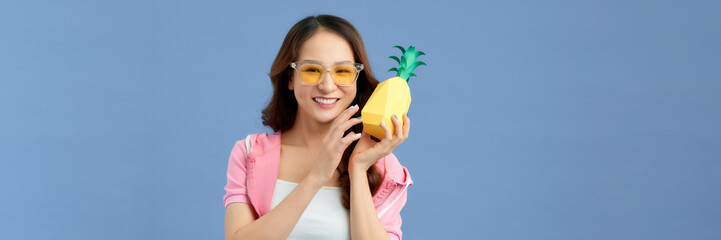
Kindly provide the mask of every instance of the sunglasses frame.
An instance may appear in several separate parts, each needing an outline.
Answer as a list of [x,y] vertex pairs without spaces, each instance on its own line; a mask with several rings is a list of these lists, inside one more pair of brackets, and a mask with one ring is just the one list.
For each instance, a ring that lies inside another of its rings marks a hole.
[[[327,68],[321,64],[310,62],[292,62],[290,65],[291,68],[295,69],[301,79],[301,84],[311,86],[317,85],[322,82],[326,72],[331,71],[331,76],[334,83],[340,86],[350,86],[356,82],[360,73],[364,69],[364,65],[362,63],[344,64],[333,65],[332,68]],[[320,79],[315,83],[307,83],[303,81],[301,76],[300,69],[303,65],[311,64],[320,66],[324,70],[322,74]],[[356,75],[354,79],[351,83],[347,84],[343,84],[339,83],[335,80],[335,75],[332,70],[339,66],[353,66],[356,70]]]

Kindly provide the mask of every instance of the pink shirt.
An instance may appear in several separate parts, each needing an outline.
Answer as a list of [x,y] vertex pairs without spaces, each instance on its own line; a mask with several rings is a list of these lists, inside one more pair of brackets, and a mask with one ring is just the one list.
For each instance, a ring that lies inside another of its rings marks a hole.
[[[278,175],[280,156],[280,131],[273,134],[250,135],[251,152],[247,155],[245,139],[236,142],[230,155],[227,176],[226,193],[224,197],[224,203],[226,207],[232,202],[242,202],[251,205],[258,217],[265,215],[270,211],[272,197]],[[407,200],[407,187],[413,184],[407,169],[400,164],[395,156],[391,153],[377,161],[375,165],[380,171],[383,176],[383,180],[379,189],[373,197],[373,201],[381,223],[392,239],[402,239],[401,220],[400,212]]]

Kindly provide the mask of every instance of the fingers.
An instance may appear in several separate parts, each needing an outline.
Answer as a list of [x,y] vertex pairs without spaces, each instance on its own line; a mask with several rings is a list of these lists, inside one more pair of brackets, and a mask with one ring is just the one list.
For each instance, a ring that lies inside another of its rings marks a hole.
[[394,134],[391,138],[391,131],[389,127],[383,123],[381,125],[385,132],[385,137],[382,142],[386,143],[383,145],[392,149],[391,150],[401,144],[407,137],[409,132],[410,126],[410,121],[408,117],[407,118],[407,113],[403,113],[404,123],[403,123],[398,119],[397,115],[394,115],[390,118],[394,125]]
[[410,125],[410,120],[406,113],[403,115],[404,119],[404,124],[403,129],[404,135],[407,139],[409,135]]
[[402,127],[400,120],[396,117],[398,116],[394,114],[392,118],[395,128],[395,136],[398,138],[403,138],[403,125]]
[[331,138],[338,139],[343,137],[343,132],[347,131],[351,127],[363,121],[359,119],[349,119],[352,115],[356,113],[359,109],[358,105],[353,105],[339,114],[333,122],[331,126],[330,133]]
[[380,127],[384,130],[384,138],[381,142],[388,140],[389,142],[392,138],[392,132],[390,128],[385,122],[381,121]]
[[[334,121],[332,126],[337,127],[344,132],[345,131],[352,126],[356,124],[361,121],[358,119],[351,119],[349,120],[350,117],[356,113],[359,109],[358,105],[353,105],[339,114],[339,115]],[[352,125],[347,126],[347,125],[349,121],[354,122],[350,124]]]
[[338,125],[344,121],[349,119],[352,115],[356,113],[359,109],[358,105],[353,105],[339,114],[339,116],[334,120],[334,124],[337,125]]
[[359,118],[352,118],[354,119],[350,119],[338,126],[338,130],[340,130],[343,132],[347,131],[350,128],[362,122],[363,121]]
[[[406,114],[403,114],[403,122],[399,119],[401,115],[392,116],[391,120],[396,128],[392,130],[390,126],[383,121],[381,121],[380,126],[384,132],[384,138],[379,142],[371,141],[370,135],[364,131],[354,151],[354,153],[360,163],[366,162],[371,165],[380,158],[389,154],[406,139],[407,139],[410,127],[410,121]],[[356,153],[355,151],[359,151],[358,149],[363,149]],[[369,161],[372,159],[376,161]]]
[[341,139],[342,144],[343,144],[346,146],[350,145],[352,142],[357,140],[361,138],[362,134],[360,133],[349,132],[346,136]]

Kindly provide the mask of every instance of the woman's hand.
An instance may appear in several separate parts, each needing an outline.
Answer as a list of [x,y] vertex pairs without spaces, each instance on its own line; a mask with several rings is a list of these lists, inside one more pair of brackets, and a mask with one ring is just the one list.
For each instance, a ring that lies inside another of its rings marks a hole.
[[333,122],[327,134],[323,139],[318,154],[318,159],[308,175],[315,177],[323,183],[329,181],[332,177],[341,159],[344,152],[351,143],[359,139],[361,134],[351,132],[344,136],[343,133],[353,126],[363,121],[356,118],[350,118],[360,109],[356,104],[343,111]]
[[408,118],[407,113],[403,115],[404,123],[402,127],[400,122],[395,115],[391,118],[395,127],[395,133],[392,135],[389,127],[385,123],[381,122],[381,127],[385,132],[385,138],[379,142],[376,142],[370,138],[369,134],[365,132],[363,133],[352,154],[349,160],[349,170],[354,169],[365,171],[378,161],[381,158],[389,154],[407,138],[409,134],[410,124],[410,119]]

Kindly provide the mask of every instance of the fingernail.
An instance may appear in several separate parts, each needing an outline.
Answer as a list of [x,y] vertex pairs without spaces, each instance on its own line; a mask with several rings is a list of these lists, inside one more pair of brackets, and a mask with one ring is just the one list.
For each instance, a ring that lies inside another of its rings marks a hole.
[[386,126],[386,125],[382,120],[380,124],[381,125]]
[[360,116],[355,119],[362,120],[362,116]]
[[357,136],[355,137],[359,137],[363,134],[359,133],[354,134]]
[[398,119],[397,115],[393,115],[393,116],[397,121]]
[[347,108],[348,109],[350,109],[354,107],[356,105],[352,105]]
[[357,108],[359,107],[359,106],[357,104],[352,107]]

